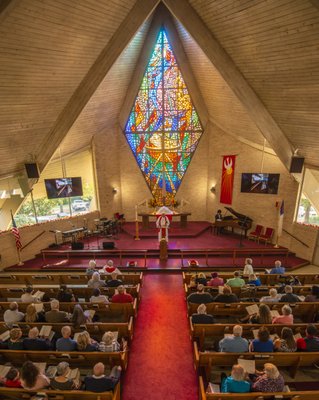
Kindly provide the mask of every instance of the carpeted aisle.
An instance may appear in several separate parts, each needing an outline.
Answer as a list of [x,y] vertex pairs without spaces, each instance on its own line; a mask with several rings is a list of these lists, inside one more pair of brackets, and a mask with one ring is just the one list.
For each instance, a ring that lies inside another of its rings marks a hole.
[[129,364],[122,387],[123,400],[138,400],[142,399],[155,400],[194,400],[198,398],[198,386],[196,374],[193,365],[192,345],[189,336],[189,328],[186,316],[186,309],[181,274],[149,274],[144,277],[144,284],[142,290],[142,299],[139,307],[137,320],[134,329],[134,336],[129,355]]

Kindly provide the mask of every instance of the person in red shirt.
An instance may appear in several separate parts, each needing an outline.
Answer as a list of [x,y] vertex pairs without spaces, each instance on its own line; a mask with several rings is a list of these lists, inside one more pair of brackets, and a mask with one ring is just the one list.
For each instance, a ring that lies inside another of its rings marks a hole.
[[306,329],[306,337],[297,339],[297,347],[298,351],[313,352],[318,352],[319,350],[319,340],[317,328],[312,324],[309,324]]
[[12,367],[8,372],[4,381],[4,386],[7,387],[16,388],[20,388],[22,387],[20,379],[20,375],[18,370],[16,368]]
[[122,286],[122,285],[117,288],[117,294],[116,291],[112,298],[112,302],[115,303],[129,303],[133,302],[133,298],[131,295],[131,294],[126,293],[124,286]]

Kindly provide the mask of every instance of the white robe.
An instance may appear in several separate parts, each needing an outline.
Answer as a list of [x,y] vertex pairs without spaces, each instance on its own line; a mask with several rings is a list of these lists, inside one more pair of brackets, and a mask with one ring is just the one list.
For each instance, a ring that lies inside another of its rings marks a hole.
[[157,220],[156,222],[156,226],[159,230],[158,237],[159,242],[163,239],[165,239],[168,243],[168,228],[170,224],[169,218],[165,215],[161,215]]

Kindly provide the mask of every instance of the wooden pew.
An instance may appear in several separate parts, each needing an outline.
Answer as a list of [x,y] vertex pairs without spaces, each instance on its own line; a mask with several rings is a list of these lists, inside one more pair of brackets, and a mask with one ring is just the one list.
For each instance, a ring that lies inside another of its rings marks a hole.
[[[3,301],[7,301],[7,299],[20,299],[22,294],[24,293],[25,285],[17,284],[16,285],[0,284],[0,297]],[[88,302],[93,293],[93,289],[83,285],[76,285],[67,285],[67,287],[71,289],[74,294],[76,298],[84,298]],[[60,285],[48,284],[50,285],[32,285],[35,291],[39,290],[44,292],[51,298],[56,298],[59,291]],[[131,294],[131,295],[139,300],[140,298],[140,284],[136,284],[138,285],[125,286],[126,292]],[[114,294],[116,288],[105,288],[100,288],[102,295],[107,295],[110,299]]]
[[[300,281],[302,285],[306,285],[319,284],[319,274],[305,273],[297,274],[299,273],[286,273],[282,275],[280,274],[266,274],[262,272],[256,272],[256,275],[260,278],[262,285],[274,285],[282,283],[285,283],[286,278],[293,276],[297,276]],[[197,274],[201,272],[205,273],[208,280],[211,279],[211,273],[209,273],[203,269],[198,269],[196,270],[192,270],[192,272],[182,272],[183,279],[183,283],[189,285],[190,281],[192,275]],[[219,272],[219,277],[224,279],[225,283],[226,280],[234,277],[233,272]],[[242,268],[238,268],[239,271],[244,269]]]
[[[103,320],[119,318],[121,320],[118,322],[128,322],[130,317],[136,317],[137,313],[137,299],[135,298],[133,303],[109,303],[111,304],[98,303],[82,302],[78,303],[74,302],[70,303],[60,303],[60,310],[72,313],[75,304],[80,304],[84,310],[89,309],[94,309],[101,318]],[[4,320],[3,319],[3,312],[9,308],[10,302],[0,302],[0,319]],[[19,311],[26,312],[27,306],[31,303],[19,303]],[[50,310],[50,303],[43,303],[45,312]]]
[[[231,334],[233,331],[233,327],[237,324],[193,324],[190,317],[190,332],[192,340],[198,339],[199,343],[199,348],[204,351],[205,338],[208,338],[217,341],[221,340],[226,332]],[[304,337],[307,324],[295,324],[291,325],[275,324],[267,324],[263,325],[259,324],[239,324],[243,329],[242,337],[249,339],[254,339],[253,330],[257,330],[262,326],[266,327],[269,330],[270,334],[277,334],[280,338],[281,331],[283,327],[287,326],[293,330],[294,334],[300,333]],[[319,331],[319,324],[315,324],[315,325]]]
[[[71,390],[67,391],[59,390],[55,390],[41,389],[41,392],[47,394],[50,400],[120,400],[120,383],[118,383],[115,388],[114,392],[110,391],[108,392],[96,393],[87,391],[77,390]],[[10,400],[25,399],[27,400],[31,398],[31,396],[36,394],[36,391],[32,391],[24,389],[0,387],[0,396],[1,400]]]
[[99,361],[106,365],[114,366],[115,365],[121,366],[124,371],[126,369],[128,361],[128,351],[114,352],[78,352],[80,351],[68,352],[48,351],[12,350],[0,349],[0,355],[1,363],[9,362],[16,366],[20,366],[27,360],[34,362],[44,362],[48,365],[56,365],[62,361],[67,361],[72,369],[74,367],[85,368],[91,368]]
[[[228,304],[222,303],[207,303],[206,305],[208,314],[212,314],[214,316],[230,316],[236,318],[241,318],[248,315],[246,307],[257,303],[252,302],[241,302],[239,303],[232,303]],[[289,304],[292,310],[294,317],[301,319],[304,322],[312,322],[315,314],[319,309],[319,303],[303,302]],[[280,313],[284,303],[267,303],[267,304],[271,310],[276,310]],[[188,303],[188,315],[191,316],[192,314],[197,312],[198,304]]]
[[318,391],[295,391],[287,392],[265,393],[260,392],[240,393],[207,393],[205,389],[204,379],[201,375],[199,378],[199,400],[255,400],[271,400],[278,399],[301,400],[315,400],[318,396]]
[[208,381],[213,367],[228,367],[230,372],[232,366],[237,363],[237,359],[240,358],[252,360],[255,360],[257,369],[262,371],[264,363],[269,362],[274,364],[278,367],[289,367],[291,376],[294,378],[298,369],[297,368],[311,366],[319,362],[319,352],[300,352],[284,353],[280,352],[266,353],[234,353],[212,352],[203,352],[199,351],[197,343],[194,341],[194,363],[196,368],[204,368]]
[[[90,278],[86,274],[85,272],[62,272],[14,272],[10,273],[6,272],[0,272],[0,284],[21,284],[25,285],[42,284],[86,284]],[[131,273],[127,273],[122,271],[122,273],[118,275],[118,278],[122,280],[126,284],[135,285],[142,284],[143,278],[143,272],[137,273],[135,272]],[[102,278],[106,280],[110,279],[110,275],[101,274]]]
[[[118,332],[119,338],[125,338],[131,341],[133,337],[133,317],[130,317],[129,322],[123,323],[87,323],[85,326],[91,337],[97,338],[100,341],[104,333],[109,331]],[[52,326],[52,329],[57,335],[59,338],[61,335],[61,330],[63,326],[69,325],[72,330],[72,335],[77,332],[81,332],[83,329],[79,327],[75,328],[72,324],[64,323],[43,323],[39,322],[33,323],[20,322],[14,325],[19,325],[22,331],[24,336],[27,336],[29,329],[33,327],[37,327],[40,330],[42,326]],[[0,322],[0,334],[1,334],[9,329],[4,322]]]

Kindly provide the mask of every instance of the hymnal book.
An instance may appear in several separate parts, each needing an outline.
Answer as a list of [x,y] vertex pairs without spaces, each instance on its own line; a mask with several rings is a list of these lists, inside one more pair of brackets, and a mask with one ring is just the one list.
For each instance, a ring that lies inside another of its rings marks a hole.
[[269,274],[270,274],[272,269],[265,269],[266,273]]
[[78,337],[80,334],[81,333],[83,332],[76,332],[73,337],[74,340],[77,341]]
[[247,372],[247,373],[251,374],[255,374],[256,371],[255,360],[248,360],[239,358],[237,361],[237,363],[243,367]]
[[270,313],[272,317],[276,317],[280,316],[279,312],[276,310],[271,310]]
[[37,292],[33,294],[33,297],[37,299],[42,300],[42,299],[44,295],[46,293],[38,290]]
[[48,325],[43,325],[40,330],[39,335],[40,336],[45,337],[49,337],[52,330],[52,326]]
[[0,366],[0,378],[5,378],[7,374],[11,368],[11,366],[1,365]]
[[253,332],[254,339],[257,339],[258,337],[258,335],[259,329],[255,329],[251,332]]
[[34,305],[37,313],[38,312],[42,312],[44,308],[43,303],[37,303],[35,304]]
[[51,379],[55,377],[57,373],[57,367],[55,366],[49,366],[46,371],[46,376]]
[[79,368],[74,368],[76,369],[70,369],[69,372],[66,376],[67,378],[71,380],[75,380],[79,381],[80,379],[80,372]]
[[257,305],[255,303],[254,305],[248,306],[246,308],[248,314],[251,315],[257,314],[259,313],[259,309]]
[[304,301],[305,300],[305,296],[301,295],[297,296],[299,297],[300,301]]
[[10,337],[10,331],[8,330],[4,332],[0,335],[0,340],[3,341],[5,341],[9,339]]
[[297,341],[297,340],[302,338],[302,335],[300,333],[296,333],[294,336],[295,341]]
[[96,311],[91,309],[87,310],[86,311],[91,319],[93,319],[94,316]]
[[223,294],[224,286],[218,286],[218,292],[219,294]]
[[44,362],[45,363],[41,362],[34,362],[34,366],[35,364],[38,368],[41,374],[42,372],[44,375],[46,368],[46,363]]
[[217,384],[209,383],[208,388],[209,386],[209,392],[212,393],[220,393],[220,386]]

